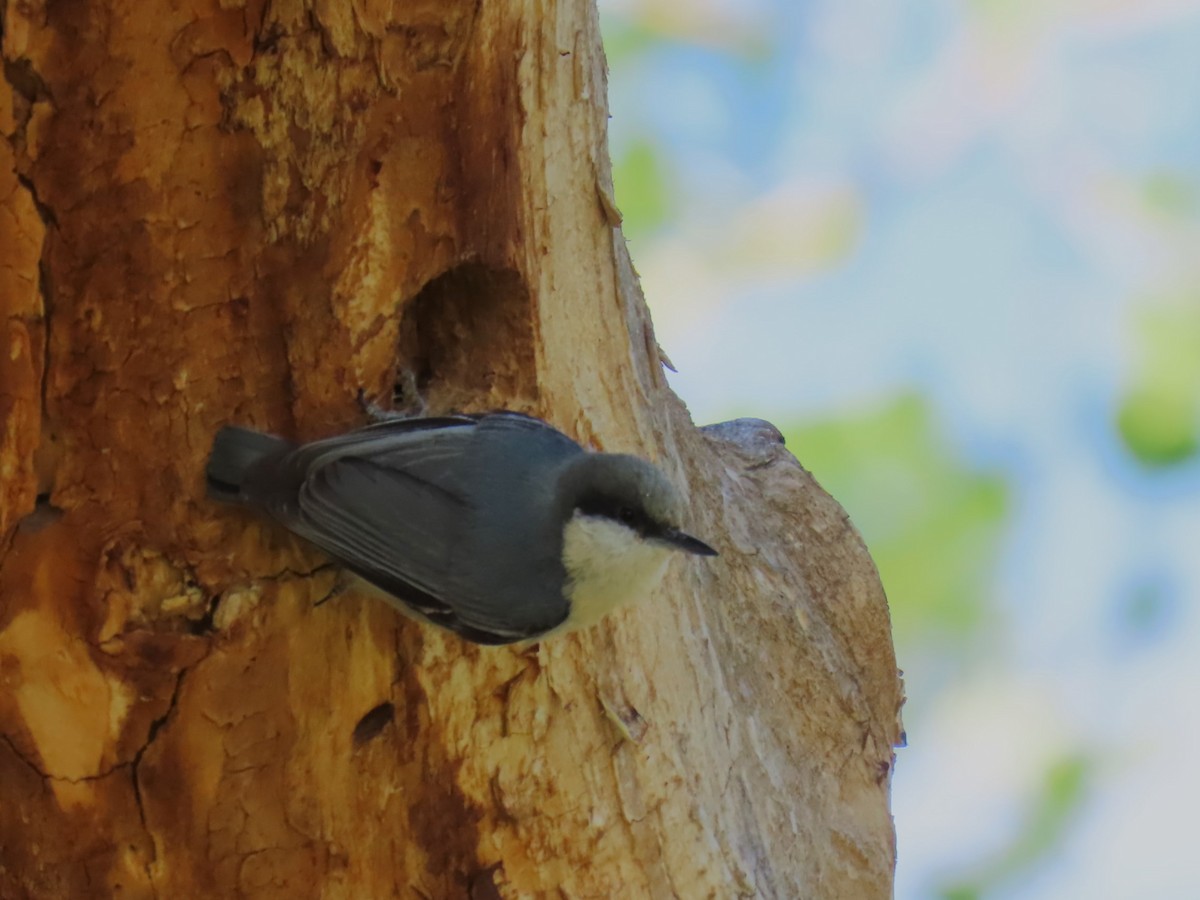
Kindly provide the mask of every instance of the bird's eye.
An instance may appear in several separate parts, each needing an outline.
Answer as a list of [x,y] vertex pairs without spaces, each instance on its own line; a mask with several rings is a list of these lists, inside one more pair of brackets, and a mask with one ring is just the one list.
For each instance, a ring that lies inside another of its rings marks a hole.
[[619,520],[626,524],[633,524],[637,518],[634,510],[630,507],[620,507],[617,512],[617,516]]

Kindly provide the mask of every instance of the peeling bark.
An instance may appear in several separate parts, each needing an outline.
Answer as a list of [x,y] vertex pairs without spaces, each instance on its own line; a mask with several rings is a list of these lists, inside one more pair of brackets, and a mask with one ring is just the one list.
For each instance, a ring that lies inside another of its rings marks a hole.
[[[0,897],[26,897],[889,896],[895,848],[887,797],[901,700],[884,594],[857,532],[764,423],[740,422],[698,431],[670,390],[610,196],[603,55],[589,2],[315,2],[49,3],[9,0],[3,7],[0,116],[0,518]],[[399,378],[435,411],[512,408],[543,416],[587,444],[648,455],[689,486],[696,531],[722,550],[712,566],[677,565],[658,597],[585,633],[523,650],[478,648],[411,623],[368,596],[330,595],[336,574],[318,553],[269,525],[205,501],[201,476],[212,434],[229,421],[308,439],[362,422],[359,397],[386,402]]]

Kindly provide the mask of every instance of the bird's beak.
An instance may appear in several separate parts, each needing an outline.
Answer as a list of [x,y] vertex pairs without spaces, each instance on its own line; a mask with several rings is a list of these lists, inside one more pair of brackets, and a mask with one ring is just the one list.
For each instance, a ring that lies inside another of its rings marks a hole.
[[717,556],[718,552],[701,541],[677,529],[669,529],[658,535],[659,540],[674,548],[691,554],[705,556]]

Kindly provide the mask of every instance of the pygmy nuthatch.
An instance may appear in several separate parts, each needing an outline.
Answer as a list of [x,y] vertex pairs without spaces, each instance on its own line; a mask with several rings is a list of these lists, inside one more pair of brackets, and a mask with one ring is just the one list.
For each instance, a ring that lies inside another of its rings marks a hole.
[[482,415],[395,419],[303,445],[244,428],[226,426],[216,436],[206,474],[210,497],[260,510],[335,558],[340,564],[386,594],[400,610],[482,644],[507,644],[587,626],[624,602],[648,594],[662,577],[672,550],[711,557],[716,551],[680,530],[681,496],[657,467],[637,457],[589,451],[539,419],[509,412]]

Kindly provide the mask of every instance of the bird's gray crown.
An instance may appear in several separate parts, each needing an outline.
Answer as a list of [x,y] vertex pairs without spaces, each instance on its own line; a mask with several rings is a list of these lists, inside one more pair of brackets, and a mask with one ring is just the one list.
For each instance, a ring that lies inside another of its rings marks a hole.
[[661,470],[650,462],[631,455],[600,453],[586,453],[573,459],[561,475],[559,495],[566,507],[564,513],[567,518],[577,510],[585,514],[601,516],[617,520],[642,533],[651,533],[678,526],[682,511],[682,497]]

